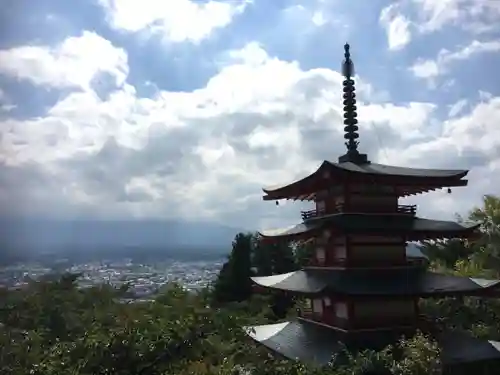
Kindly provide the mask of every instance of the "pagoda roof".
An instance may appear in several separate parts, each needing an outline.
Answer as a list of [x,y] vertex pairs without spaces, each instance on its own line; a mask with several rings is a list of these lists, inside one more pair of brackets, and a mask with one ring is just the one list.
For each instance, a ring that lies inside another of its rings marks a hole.
[[363,164],[358,164],[351,162],[337,163],[329,161],[324,161],[330,164],[333,168],[337,168],[344,171],[357,173],[392,176],[397,177],[408,177],[441,178],[461,178],[468,174],[468,170],[462,170],[434,169],[412,168],[379,164],[370,162]]
[[[404,332],[383,330],[358,333],[347,333],[302,320],[295,321],[250,327],[244,327],[245,332],[256,341],[283,356],[290,359],[321,366],[328,365],[334,354],[339,354],[345,349],[354,352],[366,349],[380,350],[391,344],[395,344]],[[465,333],[454,331],[445,331],[434,336],[441,350],[441,359],[444,365],[457,365],[475,362],[495,360],[500,360],[500,342],[486,340],[475,338]]]
[[302,223],[284,228],[271,230],[260,231],[259,234],[265,238],[291,238],[306,235],[310,233],[332,225],[337,230],[349,233],[355,233],[359,232],[366,233],[370,232],[383,233],[391,233],[397,231],[399,235],[403,233],[409,237],[413,235],[415,239],[419,239],[423,236],[431,234],[436,234],[442,237],[452,237],[468,233],[473,233],[480,225],[472,225],[468,226],[452,221],[433,220],[421,218],[395,215],[352,213],[334,213],[336,214],[327,215],[309,219]]
[[332,293],[354,297],[402,296],[407,295],[416,295],[424,297],[462,294],[467,295],[479,294],[493,288],[500,286],[500,280],[494,280],[473,278],[441,274],[413,268],[381,269],[331,269],[319,268],[309,268],[284,274],[258,277],[252,277],[253,282],[264,287],[308,295],[319,295],[325,293]]
[[318,178],[322,178],[325,172],[331,175],[331,176],[340,180],[344,177],[357,177],[370,178],[376,177],[391,178],[395,183],[394,178],[398,179],[399,184],[410,185],[417,185],[414,189],[408,188],[401,190],[399,195],[403,196],[436,189],[445,187],[462,186],[466,186],[467,180],[460,180],[468,174],[468,170],[431,169],[413,168],[393,166],[368,162],[361,164],[350,162],[342,162],[338,163],[326,160],[324,160],[318,168],[312,173],[300,179],[288,184],[262,188],[265,193],[264,200],[273,200],[278,199],[291,198],[291,191],[300,192],[307,191],[308,194],[316,192],[307,187]]

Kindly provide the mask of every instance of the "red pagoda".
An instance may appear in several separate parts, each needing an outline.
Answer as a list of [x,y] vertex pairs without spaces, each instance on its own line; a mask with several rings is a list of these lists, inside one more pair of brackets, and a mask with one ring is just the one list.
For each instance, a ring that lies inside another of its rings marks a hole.
[[286,229],[260,232],[262,241],[313,241],[315,251],[308,265],[301,270],[285,274],[251,278],[257,286],[291,293],[304,298],[305,302],[299,311],[298,320],[245,328],[253,339],[285,357],[319,365],[328,364],[334,354],[342,350],[379,349],[394,343],[402,336],[410,336],[418,330],[432,332],[441,348],[442,363],[451,371],[470,365],[477,369],[478,364],[491,364],[500,359],[500,342],[480,340],[459,332],[429,328],[435,325],[419,313],[419,299],[453,296],[486,296],[492,288],[498,288],[500,281],[445,275],[427,271],[425,267],[407,254],[407,242],[443,238],[469,238],[475,235],[478,226],[464,226],[456,222],[425,219],[416,216],[416,206],[398,204],[399,198],[444,188],[467,186],[467,170],[414,169],[371,163],[367,156],[358,151],[358,135],[353,63],[346,43],[343,70],[344,127],[347,151],[335,162],[324,160],[316,171],[304,178],[287,185],[265,189],[264,200],[288,199],[315,202],[315,208],[302,213],[302,223]]

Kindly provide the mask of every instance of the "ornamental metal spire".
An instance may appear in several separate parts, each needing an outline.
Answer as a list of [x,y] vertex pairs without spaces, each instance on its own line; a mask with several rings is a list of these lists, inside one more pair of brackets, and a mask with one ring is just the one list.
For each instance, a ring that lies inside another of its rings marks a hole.
[[345,132],[344,137],[347,141],[345,144],[347,148],[347,153],[339,158],[339,162],[352,162],[358,164],[368,163],[367,154],[360,154],[358,150],[359,141],[358,126],[355,89],[355,82],[352,78],[354,75],[354,65],[350,55],[350,45],[346,43],[344,46],[344,56],[345,58],[342,65],[342,73],[346,78],[343,82],[343,93],[344,130]]

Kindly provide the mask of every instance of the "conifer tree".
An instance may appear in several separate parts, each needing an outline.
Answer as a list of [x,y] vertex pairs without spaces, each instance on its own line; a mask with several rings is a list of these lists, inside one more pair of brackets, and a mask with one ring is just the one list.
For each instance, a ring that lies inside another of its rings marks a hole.
[[257,275],[262,276],[266,276],[290,272],[298,269],[293,250],[289,242],[274,242],[258,241],[255,246],[253,260],[253,264],[256,270]]
[[[294,256],[294,252],[289,242],[275,242],[257,241],[254,252],[253,263],[257,273],[260,276],[266,276],[285,273],[297,270],[297,265]],[[285,317],[288,311],[293,305],[293,298],[280,291],[272,291],[272,297],[271,308],[276,319],[281,319]]]
[[224,302],[243,301],[248,299],[252,293],[252,286],[251,275],[253,277],[251,260],[253,247],[253,235],[250,233],[238,233],[233,241],[231,254],[229,256],[227,261],[223,266],[215,282],[214,289],[214,298],[219,302]]

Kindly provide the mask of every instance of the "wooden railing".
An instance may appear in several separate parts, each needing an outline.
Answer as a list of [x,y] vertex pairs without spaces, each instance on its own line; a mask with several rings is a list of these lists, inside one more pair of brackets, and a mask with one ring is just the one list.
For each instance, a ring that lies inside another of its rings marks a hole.
[[405,326],[419,326],[420,316],[406,317],[377,317],[355,318],[347,319],[339,318],[332,314],[324,314],[314,313],[311,311],[303,311],[299,308],[296,315],[301,318],[321,323],[334,327],[346,330],[371,329],[376,328],[404,327]]
[[377,259],[357,260],[353,259],[348,262],[346,259],[326,259],[325,262],[319,262],[315,257],[311,257],[311,259],[307,262],[307,266],[312,267],[341,267],[364,268],[380,268],[403,267],[415,267],[421,265],[420,263],[408,258],[404,259]]
[[[407,215],[415,215],[417,207],[416,205],[397,205],[396,209],[392,210],[385,205],[375,205],[371,206],[369,205],[365,205],[359,208],[353,207],[346,211],[344,203],[339,203],[331,210],[330,214],[337,213],[357,212],[366,213],[393,213]],[[323,216],[328,213],[324,209],[320,210],[313,209],[311,210],[301,212],[302,219],[305,220]]]
[[314,210],[302,211],[301,210],[301,215],[303,220],[307,220],[313,218],[323,216],[325,215],[325,210],[320,210],[312,209]]

